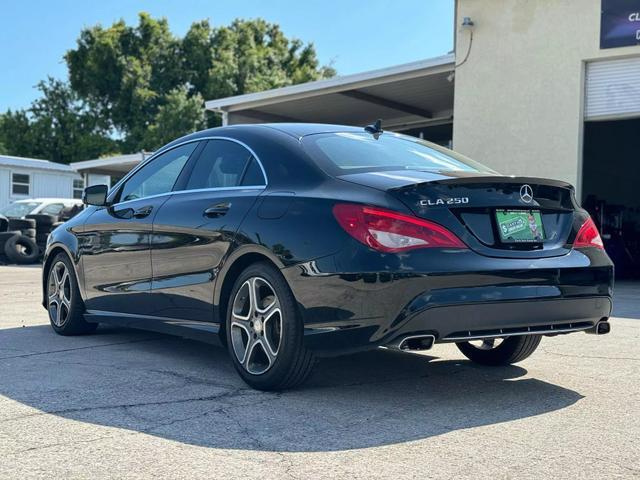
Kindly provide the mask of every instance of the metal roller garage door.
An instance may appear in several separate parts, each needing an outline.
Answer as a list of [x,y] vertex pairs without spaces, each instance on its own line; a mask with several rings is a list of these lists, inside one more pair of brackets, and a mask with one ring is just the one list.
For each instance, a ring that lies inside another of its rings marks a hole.
[[624,118],[640,117],[640,57],[591,62],[586,65],[586,83],[585,120],[606,120]]

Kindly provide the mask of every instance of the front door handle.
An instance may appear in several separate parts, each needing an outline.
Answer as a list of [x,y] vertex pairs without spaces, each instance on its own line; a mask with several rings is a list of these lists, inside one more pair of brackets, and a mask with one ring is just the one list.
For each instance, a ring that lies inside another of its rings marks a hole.
[[146,207],[142,207],[135,210],[133,216],[136,218],[144,218],[150,215],[153,209],[153,206],[144,206]]
[[204,216],[211,218],[215,218],[223,216],[227,213],[232,203],[226,202],[222,202],[207,208],[204,212]]

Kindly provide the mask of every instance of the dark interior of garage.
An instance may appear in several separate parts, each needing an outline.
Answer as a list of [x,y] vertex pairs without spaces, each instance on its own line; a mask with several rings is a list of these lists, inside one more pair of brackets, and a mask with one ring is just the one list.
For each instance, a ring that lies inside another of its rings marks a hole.
[[616,277],[640,279],[640,119],[625,120],[590,122],[585,122],[584,141],[582,203],[594,219],[602,235],[606,250],[616,266]]

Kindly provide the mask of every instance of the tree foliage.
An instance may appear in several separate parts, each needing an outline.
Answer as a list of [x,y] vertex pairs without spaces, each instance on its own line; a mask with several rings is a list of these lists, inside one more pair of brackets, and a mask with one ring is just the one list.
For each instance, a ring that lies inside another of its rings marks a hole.
[[199,93],[189,96],[187,88],[183,87],[177,87],[167,94],[165,103],[159,107],[153,122],[148,128],[146,140],[152,146],[160,146],[169,142],[186,133],[199,130],[205,127],[205,117],[203,109],[203,100]]
[[105,123],[95,111],[79,98],[67,83],[51,78],[36,85],[42,96],[33,102],[28,110],[8,111],[0,117],[0,141],[4,146],[5,151],[10,154],[30,157],[45,158],[58,162],[66,163],[96,157],[106,151],[117,149],[116,143],[109,135]]
[[287,38],[278,25],[261,20],[235,20],[231,25],[213,28],[207,20],[194,22],[182,39],[172,34],[166,19],[155,19],[142,12],[137,25],[130,26],[121,20],[108,27],[98,25],[81,30],[76,47],[65,54],[69,75],[69,83],[51,79],[38,85],[43,95],[27,109],[0,115],[0,145],[11,154],[42,157],[64,162],[97,157],[104,153],[152,150],[177,137],[220,121],[216,117],[204,118],[204,100],[259,91],[332,76],[336,72],[330,67],[320,66],[313,45]]

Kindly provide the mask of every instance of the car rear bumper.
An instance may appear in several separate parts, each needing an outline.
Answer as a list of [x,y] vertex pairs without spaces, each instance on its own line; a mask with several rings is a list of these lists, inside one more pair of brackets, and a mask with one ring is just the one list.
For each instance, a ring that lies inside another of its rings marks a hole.
[[[603,251],[580,252],[575,251],[565,256],[532,261],[516,259],[488,259],[469,251],[446,262],[448,271],[428,270],[406,272],[396,267],[381,270],[374,262],[368,262],[369,267],[378,271],[359,273],[336,273],[335,269],[340,267],[341,259],[330,257],[283,269],[299,304],[305,324],[305,344],[320,355],[333,355],[358,351],[379,346],[396,346],[407,336],[432,335],[436,343],[460,341],[471,338],[525,334],[557,334],[592,329],[600,321],[609,317],[612,309],[613,265]],[[419,267],[421,258],[412,264]]]
[[414,316],[399,329],[389,343],[395,344],[405,337],[426,334],[433,335],[437,342],[454,342],[482,338],[534,334],[557,334],[588,330],[592,328],[600,321],[609,317],[611,310],[611,299],[607,297],[588,297],[584,298],[569,298],[550,300],[505,301],[501,302],[457,305],[429,308]]

